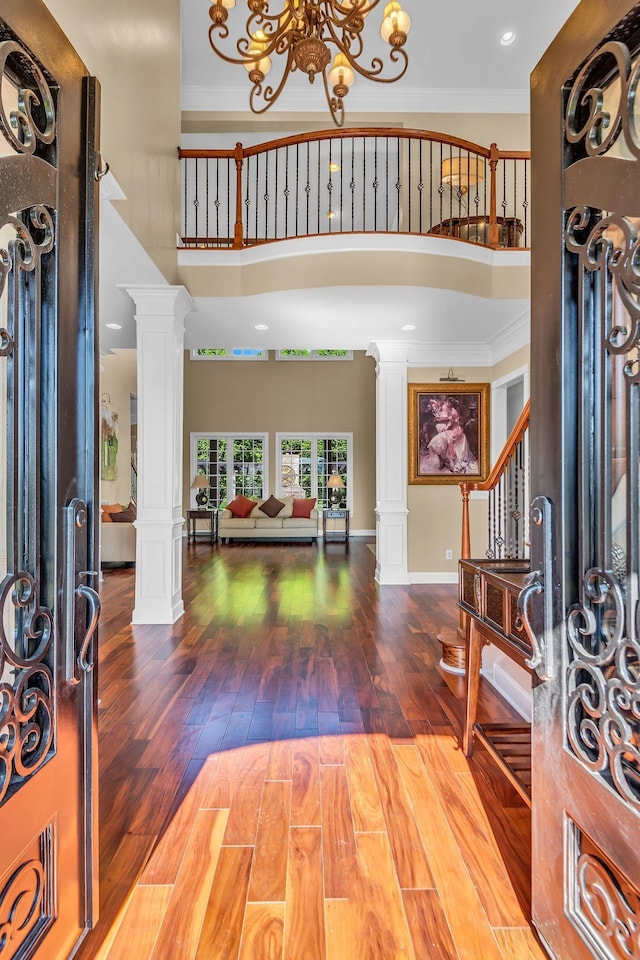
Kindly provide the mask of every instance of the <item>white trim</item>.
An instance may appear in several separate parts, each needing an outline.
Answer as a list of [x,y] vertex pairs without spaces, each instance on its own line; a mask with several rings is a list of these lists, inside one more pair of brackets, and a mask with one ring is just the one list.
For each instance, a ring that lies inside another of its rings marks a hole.
[[[486,114],[505,113],[530,114],[530,94],[528,88],[450,88],[428,89],[420,87],[402,87],[402,109],[408,113],[475,113]],[[246,85],[185,85],[181,89],[181,107],[183,112],[195,111],[218,112],[249,112],[248,89]],[[270,110],[270,118],[291,111],[302,111],[306,113],[327,113],[326,100],[321,96],[310,96],[306,88],[284,90],[277,107]],[[384,104],[381,100],[380,89],[373,83],[352,92],[347,108],[352,112],[384,112]]]
[[450,238],[427,235],[409,234],[333,233],[320,236],[288,238],[254,246],[239,251],[229,250],[181,248],[177,251],[179,266],[214,266],[237,267],[300,256],[313,256],[326,253],[383,251],[393,253],[421,253],[478,263],[493,267],[530,267],[531,259],[530,250],[524,249],[495,250],[478,244],[458,242]]
[[290,495],[282,488],[280,467],[281,459],[281,445],[283,440],[291,439],[292,440],[311,441],[311,494],[318,499],[317,475],[317,458],[316,441],[321,440],[343,439],[347,441],[347,496],[346,509],[353,513],[353,488],[354,484],[353,465],[353,432],[319,431],[310,432],[302,430],[298,431],[276,432],[275,436],[276,492],[277,497]]
[[[225,439],[229,442],[235,439],[244,439],[261,440],[263,444],[263,457],[262,461],[263,487],[262,499],[266,499],[270,496],[269,487],[269,433],[258,431],[245,432],[239,431],[191,431],[190,436],[190,465],[189,488],[193,481],[197,468],[197,439]],[[229,469],[234,461],[229,461],[229,452],[233,445],[228,443],[227,458],[227,494],[236,495],[233,468]],[[190,509],[196,509],[195,492],[190,489]]]
[[409,572],[409,583],[414,584],[458,584],[458,576],[457,572]]
[[530,307],[505,327],[489,341],[488,346],[491,352],[492,360],[494,364],[506,358],[530,342]]

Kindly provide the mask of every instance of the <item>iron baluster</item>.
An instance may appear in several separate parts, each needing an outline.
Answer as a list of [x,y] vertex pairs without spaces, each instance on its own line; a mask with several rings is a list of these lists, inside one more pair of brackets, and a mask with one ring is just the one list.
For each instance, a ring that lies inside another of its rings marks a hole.
[[184,202],[184,229],[183,242],[187,243],[188,231],[188,185],[189,161],[187,158],[183,165]]
[[366,140],[363,136],[362,141],[362,155],[363,159],[362,178],[362,230],[366,232],[366,156]]
[[340,142],[340,207],[339,209],[341,230],[343,227],[343,172],[344,164],[343,149],[344,141],[341,137]]
[[407,207],[408,213],[408,232],[411,233],[411,217],[412,201],[411,162],[411,141],[408,141],[408,148],[408,203]]
[[317,143],[317,231],[318,236],[321,232],[320,226],[321,220],[321,172],[320,149],[320,140]]
[[270,195],[269,190],[269,178],[268,174],[269,170],[269,153],[268,151],[264,153],[265,177],[265,192],[264,194],[265,210],[264,239],[268,241],[268,224],[269,220],[268,216]]
[[276,148],[275,153],[274,191],[274,239],[278,239],[278,188],[279,176],[278,172],[279,162],[279,150]]
[[385,225],[386,232],[389,232],[389,139],[387,136],[385,139],[386,154],[385,161],[385,209],[386,227]]
[[246,178],[246,185],[245,208],[245,231],[246,241],[249,242],[249,221],[250,199],[249,186],[251,179],[251,163],[252,157],[247,157]]
[[198,158],[195,159],[195,197],[194,201],[195,217],[195,233],[196,241],[199,242],[198,214],[199,210],[199,189],[198,166]]
[[[219,210],[220,206],[219,187],[219,179],[220,161],[217,159],[215,168],[216,170],[216,199],[214,204],[216,212],[216,243],[218,244],[220,235],[219,226]],[[207,246],[210,246],[209,219],[209,157],[206,161],[206,220],[205,229]]]
[[300,168],[299,153],[299,145],[296,143],[296,188],[295,195],[296,199],[295,206],[295,237],[299,235],[298,229],[299,221],[299,173]]
[[401,186],[400,171],[400,139],[398,136],[397,141],[397,179],[396,183],[397,203],[397,232],[400,232],[400,190]]
[[355,228],[354,224],[355,222],[355,137],[351,137],[351,179],[350,183],[351,195],[351,232],[353,232]]
[[289,194],[289,145],[285,149],[285,186],[284,190],[285,204],[285,238],[289,236],[288,228]]
[[310,149],[309,142],[307,142],[306,159],[306,185],[305,189],[306,195],[306,235],[309,235],[310,198],[311,187],[310,184]]
[[377,136],[374,139],[374,179],[373,183],[374,197],[374,227],[373,225],[374,232],[377,232],[377,201],[378,179],[377,175],[378,165],[377,142]]

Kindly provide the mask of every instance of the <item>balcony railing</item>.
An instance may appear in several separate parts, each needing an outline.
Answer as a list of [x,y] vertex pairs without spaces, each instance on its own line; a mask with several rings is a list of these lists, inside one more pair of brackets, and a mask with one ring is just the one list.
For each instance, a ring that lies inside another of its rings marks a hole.
[[524,152],[502,151],[494,144],[487,148],[458,138],[427,131],[399,129],[354,129],[307,134],[248,147],[238,143],[234,150],[180,150],[183,201],[182,246],[189,248],[240,249],[283,239],[357,233],[385,233],[444,236],[496,249],[526,248],[530,241],[530,155]]

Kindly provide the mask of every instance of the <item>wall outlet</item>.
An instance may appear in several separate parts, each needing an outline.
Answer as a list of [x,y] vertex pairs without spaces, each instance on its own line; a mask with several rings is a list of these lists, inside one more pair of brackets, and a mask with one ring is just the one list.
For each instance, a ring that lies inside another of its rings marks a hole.
[[446,550],[445,555],[446,560],[452,560],[453,558],[453,551],[451,550]]

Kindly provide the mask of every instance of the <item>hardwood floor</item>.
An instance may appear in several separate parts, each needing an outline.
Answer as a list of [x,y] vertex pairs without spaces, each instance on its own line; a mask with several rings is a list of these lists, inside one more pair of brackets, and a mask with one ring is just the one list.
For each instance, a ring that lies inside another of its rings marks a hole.
[[[100,641],[100,728],[101,919],[78,953],[79,960],[263,960],[424,960],[540,960],[545,956],[529,927],[530,813],[480,749],[469,762],[458,747],[463,693],[461,680],[439,669],[438,628],[456,622],[455,589],[443,586],[375,586],[374,557],[364,542],[352,540],[348,553],[343,545],[273,544],[215,546],[200,542],[184,548],[185,616],[171,627],[130,627],[134,575],[127,569],[105,573]],[[481,689],[479,720],[512,718],[512,710],[485,684]]]

